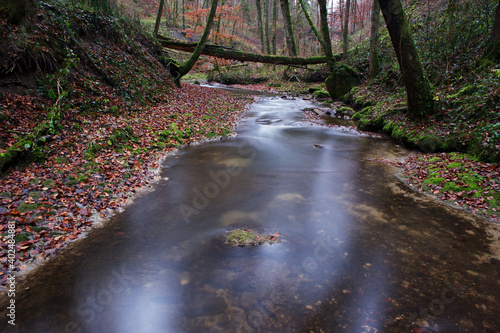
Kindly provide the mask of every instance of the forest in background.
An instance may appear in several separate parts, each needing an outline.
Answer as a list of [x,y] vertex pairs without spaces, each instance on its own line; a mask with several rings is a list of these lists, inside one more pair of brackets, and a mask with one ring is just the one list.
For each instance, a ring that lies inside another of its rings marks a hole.
[[[365,130],[383,131],[408,146],[428,152],[443,151],[455,151],[471,153],[482,161],[496,162],[500,161],[499,84],[500,78],[498,48],[492,46],[494,38],[498,39],[498,0],[467,0],[401,1],[432,97],[434,106],[431,114],[424,117],[422,124],[415,124],[408,119],[404,80],[382,14],[372,15],[374,2],[369,0],[337,0],[328,2],[328,22],[333,53],[341,56],[340,64],[346,64],[356,72],[361,84],[340,98],[357,112],[354,118],[359,120],[358,127]],[[296,54],[288,45],[286,24],[279,1],[242,1],[222,1],[209,42],[215,44],[255,53],[307,57],[324,55],[321,45],[307,20],[306,11],[317,28],[321,27],[318,2],[290,1],[291,24],[296,47]],[[319,83],[317,89],[326,90],[322,84],[330,71],[325,65],[291,66],[273,66],[244,63],[204,56],[196,65],[195,70],[208,75],[208,79],[230,84],[262,83],[277,90],[296,90],[305,93],[307,82]],[[166,1],[159,30],[160,34],[179,40],[196,41],[204,25],[210,1],[185,1],[185,16],[179,9],[182,2]],[[122,0],[121,4],[125,11],[141,20],[148,30],[153,32],[159,4],[151,1],[135,2]],[[168,51],[177,59],[185,59],[187,53]],[[300,89],[290,86],[290,81],[298,81]],[[377,34],[371,34],[375,23]]]

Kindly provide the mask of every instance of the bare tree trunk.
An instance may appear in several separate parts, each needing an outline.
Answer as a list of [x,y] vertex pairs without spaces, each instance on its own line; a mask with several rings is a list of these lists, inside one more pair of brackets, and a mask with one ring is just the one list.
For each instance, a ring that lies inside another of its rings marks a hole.
[[500,0],[499,0],[499,4],[497,6],[495,20],[490,39],[490,43],[488,49],[488,58],[497,63],[500,63]]
[[179,66],[172,66],[171,71],[175,84],[180,87],[180,81],[181,77],[187,74],[192,68],[198,59],[202,52],[210,34],[210,33],[216,13],[218,2],[218,0],[211,0],[211,8],[204,31],[191,56],[184,63]]
[[[235,19],[233,23],[233,25],[231,33],[231,41],[235,40],[234,39],[235,33],[235,29],[237,24],[239,20],[237,19]],[[236,16],[237,18],[241,9],[241,7],[238,7],[238,9],[236,13]]]
[[288,0],[280,0],[281,8],[284,21],[286,36],[286,40],[288,52],[290,56],[296,56],[297,54],[297,50],[294,36],[293,31],[292,22],[290,13],[289,4]]
[[277,0],[273,0],[273,24],[272,22],[273,27],[272,36],[273,34],[272,41],[272,54],[275,55],[276,55],[277,51],[277,35],[276,37],[277,31]]
[[[201,14],[199,18],[198,18],[196,23],[195,26],[196,27],[200,26],[202,23]],[[208,5],[207,0],[203,0],[202,4],[201,2],[201,9],[203,9]],[[200,5],[198,4],[197,3],[198,7],[199,9],[200,7],[199,8]]]
[[163,12],[164,4],[165,0],[160,0],[156,22],[153,35],[155,37],[157,36],[161,20],[162,12]]
[[407,97],[408,116],[413,120],[421,120],[432,113],[434,109],[433,95],[431,91],[429,83],[424,74],[423,68],[418,55],[403,8],[400,0],[378,0],[387,26],[405,84]]
[[261,53],[264,54],[265,54],[264,34],[263,27],[262,19],[262,15],[261,0],[256,0],[257,16],[257,22],[258,26],[259,38],[261,46]]
[[178,0],[174,0],[173,3],[173,18],[172,23],[173,21],[173,26],[177,27],[178,26],[177,23],[179,14],[178,5]]
[[[218,38],[220,33],[221,22],[221,18],[222,12],[220,12],[217,20],[216,33],[214,37],[214,42],[216,43],[218,42]],[[222,0],[221,5],[222,6],[224,6],[225,2],[225,0]]]
[[20,24],[22,20],[26,15],[27,11],[28,1],[26,0],[2,0],[0,3],[1,7],[6,7],[9,15],[8,19],[8,23],[16,25]]
[[186,29],[185,24],[185,0],[182,0],[182,29],[184,30]]
[[321,26],[320,26],[322,37],[323,43],[322,43],[326,58],[327,58],[327,65],[331,72],[335,65],[335,60],[332,51],[331,41],[328,24],[327,0],[317,0],[320,8],[320,20]]
[[266,54],[270,54],[271,52],[270,40],[269,35],[269,0],[264,0],[265,8],[264,13],[265,23],[264,27],[265,35],[264,37],[266,46]]
[[339,15],[341,31],[341,35],[343,36],[344,26],[344,11],[345,13],[344,6],[344,0],[339,0]]
[[311,17],[304,2],[304,0],[300,0],[300,4],[304,13],[305,16],[310,26],[317,38],[323,49],[323,51],[325,47],[323,39],[317,29],[313,22]]
[[447,63],[447,67],[446,69],[448,72],[450,64],[449,60],[451,49],[451,45],[450,45],[454,29],[455,21],[455,14],[457,10],[457,0],[448,0],[447,11],[449,22],[448,31],[447,42],[446,53]]
[[378,55],[378,46],[380,19],[380,8],[378,0],[373,0],[371,18],[371,28],[370,47],[369,70],[371,79],[374,79],[378,73],[380,67]]
[[[357,0],[353,0],[353,5],[351,7],[352,16],[355,18],[356,16],[357,4]],[[351,19],[352,25],[351,23],[352,28],[351,30],[351,34],[354,34],[356,29],[356,23],[354,18],[352,21]]]
[[346,0],[344,15],[344,19],[343,38],[343,53],[345,57],[347,55],[348,47],[349,24],[350,4],[350,0]]

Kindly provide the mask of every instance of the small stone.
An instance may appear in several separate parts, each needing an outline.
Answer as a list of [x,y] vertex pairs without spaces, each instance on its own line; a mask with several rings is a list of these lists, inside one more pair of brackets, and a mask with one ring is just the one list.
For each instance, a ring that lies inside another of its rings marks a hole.
[[307,304],[306,309],[311,310],[313,310],[313,306],[312,305],[308,305]]

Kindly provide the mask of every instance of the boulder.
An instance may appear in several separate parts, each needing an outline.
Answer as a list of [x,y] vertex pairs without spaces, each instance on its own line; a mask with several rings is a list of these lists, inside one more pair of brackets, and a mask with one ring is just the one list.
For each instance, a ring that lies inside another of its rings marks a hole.
[[360,82],[360,76],[355,70],[350,67],[346,65],[337,65],[330,74],[325,81],[326,88],[330,96],[334,100],[340,99],[350,91],[353,87],[357,86]]

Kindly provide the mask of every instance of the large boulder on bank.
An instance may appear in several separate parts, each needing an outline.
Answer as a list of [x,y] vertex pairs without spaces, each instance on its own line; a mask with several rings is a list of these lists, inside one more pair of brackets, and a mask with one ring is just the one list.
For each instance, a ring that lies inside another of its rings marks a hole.
[[342,98],[346,94],[355,86],[357,86],[360,82],[360,75],[352,68],[346,65],[341,64],[336,66],[330,74],[325,81],[326,88],[330,95],[333,100],[337,100]]

